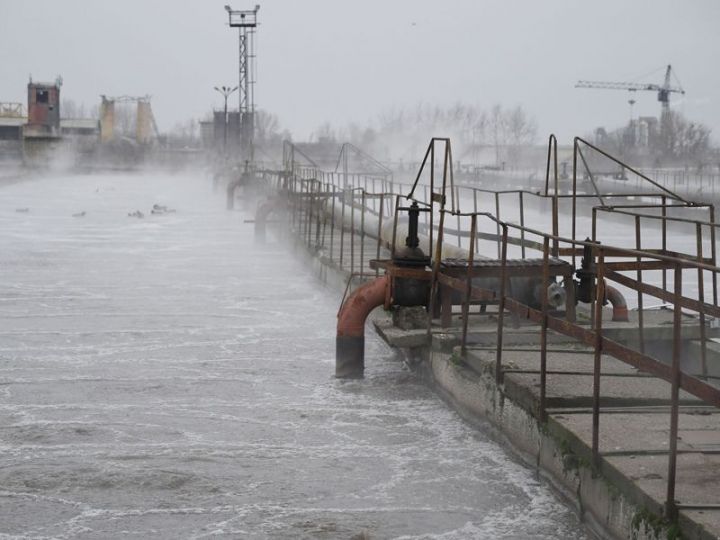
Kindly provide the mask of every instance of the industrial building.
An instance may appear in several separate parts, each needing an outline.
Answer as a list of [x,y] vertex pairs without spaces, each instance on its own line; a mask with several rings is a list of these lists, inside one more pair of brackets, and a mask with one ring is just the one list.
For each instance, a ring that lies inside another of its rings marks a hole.
[[[101,96],[100,118],[62,118],[60,94],[63,80],[59,77],[53,83],[31,81],[27,84],[27,105],[15,102],[0,102],[0,160],[16,161],[32,167],[47,165],[62,149],[65,160],[69,156],[73,162],[87,163],[97,159],[115,161],[118,156],[136,159],[158,140],[158,132],[150,102],[150,96],[135,97],[131,96],[111,97]],[[116,103],[131,103],[135,109],[132,120],[132,133],[125,133],[118,124],[116,116]]]
[[99,140],[99,121],[92,119],[61,119],[60,97],[62,80],[59,76],[54,82],[36,82],[31,79],[27,86],[27,104],[26,108],[20,103],[0,103],[0,160],[21,161],[28,166],[41,166],[47,164],[61,146],[70,147],[84,154],[93,151]]

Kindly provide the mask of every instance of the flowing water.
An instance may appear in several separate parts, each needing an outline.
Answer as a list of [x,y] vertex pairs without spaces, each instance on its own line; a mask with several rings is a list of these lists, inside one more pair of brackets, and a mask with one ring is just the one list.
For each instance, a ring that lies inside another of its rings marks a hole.
[[[326,288],[280,244],[255,247],[249,213],[225,211],[222,194],[214,195],[204,176],[148,174],[56,177],[0,186],[0,538],[362,538],[588,538],[575,516],[544,483],[481,430],[468,426],[394,357],[393,352],[368,331],[366,379],[350,382],[333,379],[335,319],[340,293]],[[154,202],[176,209],[176,213],[149,214]],[[145,213],[143,220],[126,215],[136,209]]]

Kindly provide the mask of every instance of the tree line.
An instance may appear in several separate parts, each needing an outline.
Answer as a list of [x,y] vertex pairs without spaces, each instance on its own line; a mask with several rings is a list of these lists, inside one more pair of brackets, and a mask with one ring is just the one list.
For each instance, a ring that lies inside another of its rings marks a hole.
[[385,110],[367,124],[351,123],[345,126],[336,126],[327,121],[313,130],[311,140],[332,142],[349,141],[380,159],[388,161],[415,160],[422,156],[431,136],[448,137],[452,140],[454,153],[457,158],[469,160],[483,149],[489,150],[488,154],[497,166],[504,161],[515,162],[520,159],[524,148],[535,143],[537,138],[537,122],[522,106],[506,108],[498,103],[489,109],[476,105],[459,102],[449,106],[431,105],[422,103],[409,107],[398,107]]

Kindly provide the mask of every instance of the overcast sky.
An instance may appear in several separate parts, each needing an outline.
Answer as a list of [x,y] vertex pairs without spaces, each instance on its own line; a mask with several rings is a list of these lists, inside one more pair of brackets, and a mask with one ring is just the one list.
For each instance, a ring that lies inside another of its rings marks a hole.
[[[716,142],[720,140],[720,0],[602,0],[516,0],[262,0],[259,14],[257,106],[277,114],[283,127],[290,129],[296,140],[304,138],[326,120],[337,125],[372,122],[382,110],[421,103],[448,105],[460,101],[489,107],[498,102],[506,106],[522,105],[536,118],[541,136],[554,132],[565,142],[598,126],[615,127],[628,121],[630,111],[627,91],[574,89],[577,79],[662,82],[664,65],[671,63],[687,93],[681,100],[676,94],[670,106],[711,127]],[[100,95],[153,95],[153,107],[161,132],[190,117],[200,117],[223,102],[212,86],[237,83],[237,30],[228,28],[224,0],[0,0],[0,101],[24,101],[29,74],[36,80],[53,80],[59,73],[63,78],[62,96],[89,106],[98,103]],[[658,115],[660,107],[653,92],[636,93],[635,115]],[[234,9],[250,9],[255,2],[232,2]]]

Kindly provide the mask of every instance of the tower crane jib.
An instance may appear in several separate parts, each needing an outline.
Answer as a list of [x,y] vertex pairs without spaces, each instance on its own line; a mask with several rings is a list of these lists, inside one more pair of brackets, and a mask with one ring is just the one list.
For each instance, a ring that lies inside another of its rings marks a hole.
[[591,81],[581,80],[576,83],[575,88],[586,88],[605,89],[634,91],[653,91],[657,92],[657,99],[661,103],[663,114],[669,111],[670,94],[673,93],[684,95],[685,91],[680,85],[671,87],[672,69],[671,65],[668,65],[665,71],[665,76],[662,84],[646,83],[622,82]]

